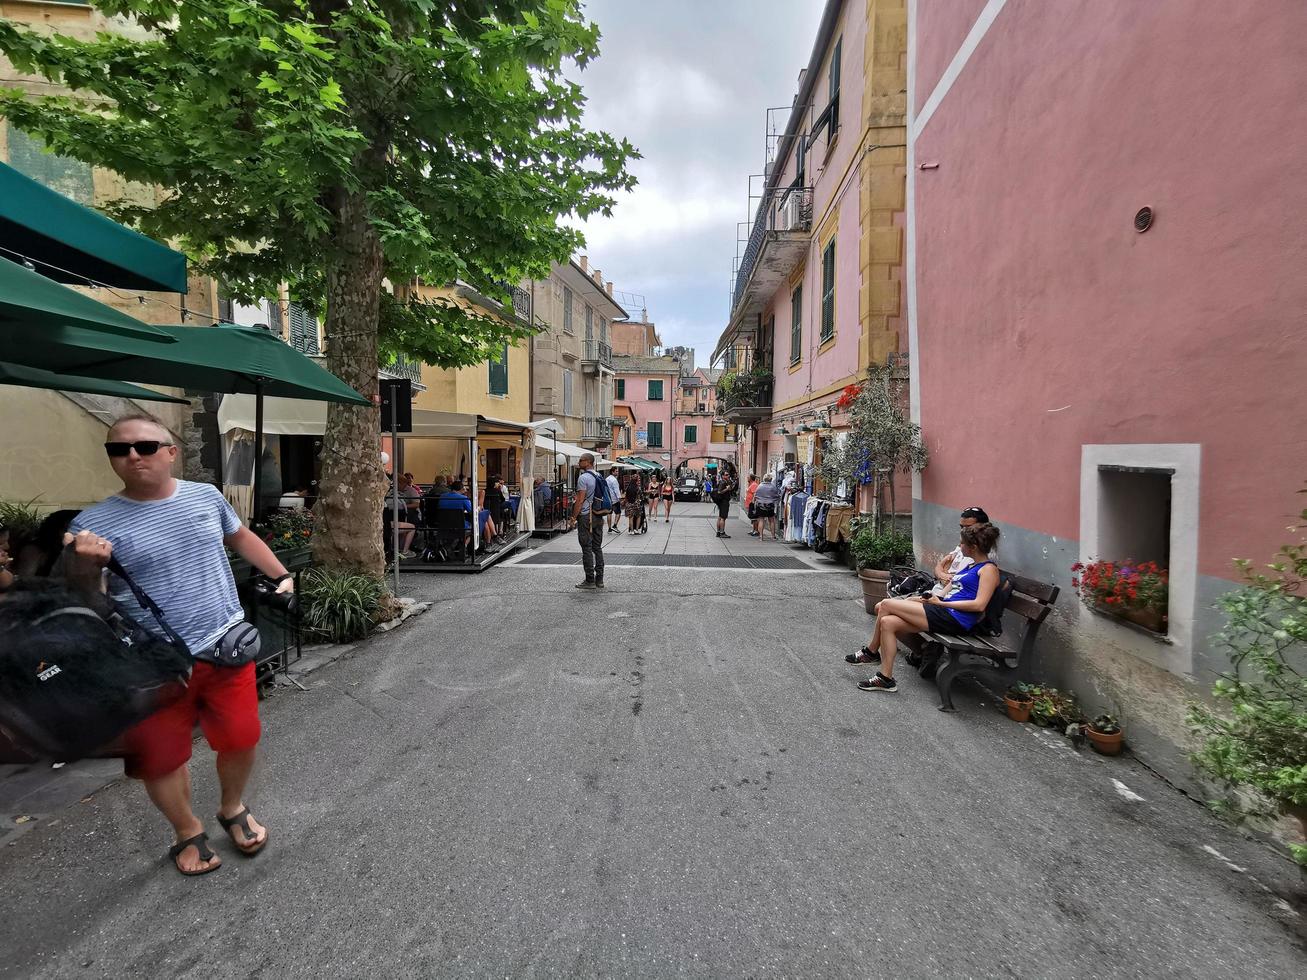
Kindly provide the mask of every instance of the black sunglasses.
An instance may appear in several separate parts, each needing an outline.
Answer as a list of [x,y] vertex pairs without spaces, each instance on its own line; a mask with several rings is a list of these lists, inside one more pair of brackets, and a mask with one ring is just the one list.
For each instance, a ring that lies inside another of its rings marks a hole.
[[160,447],[173,445],[172,443],[155,440],[144,440],[133,442],[109,442],[103,443],[108,457],[127,457],[133,448],[139,456],[151,456],[158,452]]

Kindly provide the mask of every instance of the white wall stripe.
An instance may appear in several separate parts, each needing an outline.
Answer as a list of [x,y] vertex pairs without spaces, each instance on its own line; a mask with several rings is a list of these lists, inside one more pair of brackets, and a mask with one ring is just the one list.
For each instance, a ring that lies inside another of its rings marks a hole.
[[[922,108],[912,129],[913,139],[919,136],[977,48],[1008,0],[989,0]],[[910,51],[916,47],[915,18],[911,12],[909,18]],[[913,86],[912,70],[913,55],[909,53],[909,104],[912,100]]]

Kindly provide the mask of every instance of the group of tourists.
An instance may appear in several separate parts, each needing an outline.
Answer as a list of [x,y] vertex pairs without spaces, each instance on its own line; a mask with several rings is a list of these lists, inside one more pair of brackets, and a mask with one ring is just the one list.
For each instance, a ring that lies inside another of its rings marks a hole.
[[765,540],[769,531],[772,539],[776,541],[776,522],[777,506],[781,495],[785,473],[779,470],[775,473],[767,473],[760,481],[755,474],[750,473],[744,501],[747,516],[752,526],[749,536]]
[[877,665],[877,673],[857,684],[864,691],[894,693],[899,689],[893,673],[900,638],[916,634],[962,635],[972,631],[981,620],[1000,582],[999,568],[991,559],[1001,533],[981,507],[968,507],[959,515],[959,545],[939,560],[933,568],[936,584],[923,594],[882,599],[875,607],[876,618],[869,641],[856,652],[845,657],[847,663],[859,665]]
[[[394,503],[392,494],[388,491],[384,506],[393,516],[399,531],[399,559],[412,559],[419,555],[413,549],[414,540],[419,533],[434,527],[434,514],[442,509],[464,512],[465,545],[471,547],[473,538],[472,523],[474,516],[478,523],[480,553],[489,553],[499,550],[507,541],[507,528],[515,519],[515,513],[510,501],[507,485],[499,474],[490,474],[484,486],[480,489],[475,507],[468,491],[468,480],[462,475],[452,478],[439,473],[425,492],[416,484],[412,473],[406,472],[400,475],[398,505]],[[423,556],[430,559],[433,548],[423,547]]]

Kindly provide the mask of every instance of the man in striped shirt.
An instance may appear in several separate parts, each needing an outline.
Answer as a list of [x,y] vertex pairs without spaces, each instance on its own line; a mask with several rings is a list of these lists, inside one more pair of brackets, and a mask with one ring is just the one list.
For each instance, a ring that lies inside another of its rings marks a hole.
[[[223,496],[213,486],[174,479],[172,471],[179,450],[166,426],[148,415],[122,417],[111,427],[105,444],[111,466],[124,485],[123,491],[83,511],[70,526],[75,554],[103,565],[111,553],[161,609],[168,624],[184,640],[193,655],[213,650],[225,633],[244,618],[224,548],[228,548],[277,581],[279,593],[293,589],[293,580],[268,546],[242,523]],[[135,726],[125,735],[127,775],[143,780],[148,796],[174,827],[176,843],[169,853],[181,874],[194,875],[215,871],[222,861],[208,848],[204,824],[192,810],[189,767],[194,724],[198,723],[215,752],[221,792],[218,819],[240,852],[253,856],[267,843],[267,830],[255,820],[241,799],[253,767],[260,732],[254,662],[229,667],[196,659],[186,695]],[[139,606],[123,582],[110,575],[109,592],[143,627],[158,629],[153,618]]]

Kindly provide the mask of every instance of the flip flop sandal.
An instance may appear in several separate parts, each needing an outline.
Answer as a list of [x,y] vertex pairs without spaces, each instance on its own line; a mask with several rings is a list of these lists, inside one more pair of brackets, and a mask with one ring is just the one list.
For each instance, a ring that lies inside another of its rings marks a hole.
[[214,852],[207,846],[207,834],[203,832],[177,843],[169,849],[168,856],[172,861],[179,873],[185,876],[199,876],[218,870],[222,865],[212,865],[197,871],[184,871],[176,862],[177,857],[188,847],[195,846],[201,860],[207,862],[212,860],[215,856]]
[[249,807],[245,807],[231,818],[224,818],[219,814],[217,818],[220,824],[242,855],[249,857],[255,856],[266,846],[269,835],[266,829],[263,839],[251,846],[240,843],[230,832],[232,825],[239,826],[247,840],[255,836],[249,824],[250,812]]

